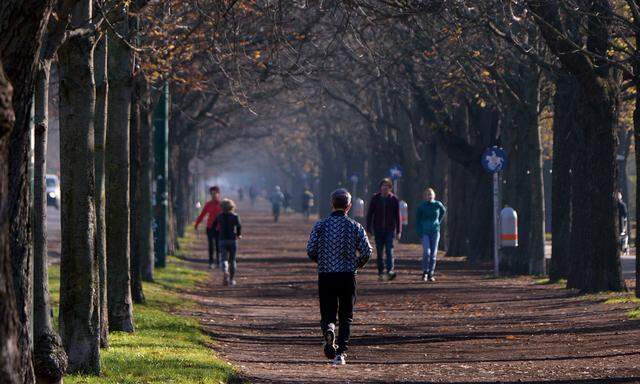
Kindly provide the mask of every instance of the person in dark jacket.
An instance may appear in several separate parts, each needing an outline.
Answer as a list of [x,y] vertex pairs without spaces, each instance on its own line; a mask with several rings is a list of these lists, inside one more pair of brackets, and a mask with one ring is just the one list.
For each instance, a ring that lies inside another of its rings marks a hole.
[[[400,217],[399,200],[392,192],[393,183],[389,178],[385,178],[379,183],[380,191],[373,196],[370,201],[367,213],[366,222],[366,229],[369,234],[374,233],[377,255],[377,263],[379,280],[383,280],[385,266],[386,267],[388,280],[393,280],[396,276],[394,269],[394,257],[393,253],[394,241],[394,237],[399,240],[401,236],[402,227],[400,223]],[[386,264],[383,258],[383,251],[386,251]]]
[[[346,189],[338,189],[331,194],[331,202],[333,211],[330,216],[317,222],[312,229],[307,246],[307,252],[310,259],[317,263],[319,295],[321,318],[321,327],[324,337],[324,352],[326,357],[334,360],[334,365],[344,365],[353,317],[353,309],[356,298],[356,280],[357,270],[363,267],[371,257],[372,250],[364,229],[359,223],[346,216],[351,207],[351,196]],[[336,348],[335,325],[337,319],[339,323],[339,332]]]
[[237,239],[242,239],[241,230],[241,225],[239,217],[235,212],[235,203],[229,199],[224,199],[220,204],[223,212],[217,216],[214,223],[219,229],[219,244],[222,251],[222,255],[224,276],[223,284],[232,286],[236,285],[235,276],[237,268],[236,256],[237,250]]

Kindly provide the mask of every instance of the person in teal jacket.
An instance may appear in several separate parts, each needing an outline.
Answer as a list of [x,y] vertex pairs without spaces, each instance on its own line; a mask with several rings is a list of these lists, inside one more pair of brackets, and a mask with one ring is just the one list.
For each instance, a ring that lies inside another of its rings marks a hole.
[[440,238],[440,226],[446,213],[446,208],[440,201],[435,200],[436,194],[432,188],[427,188],[424,193],[424,201],[418,206],[415,223],[416,231],[422,242],[423,248],[423,256],[422,261],[423,273],[422,277],[423,281],[435,282],[434,275],[439,238]]

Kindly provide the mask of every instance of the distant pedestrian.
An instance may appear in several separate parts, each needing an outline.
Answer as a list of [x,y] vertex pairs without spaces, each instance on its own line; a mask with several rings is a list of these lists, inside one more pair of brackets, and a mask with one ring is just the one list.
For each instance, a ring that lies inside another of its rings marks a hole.
[[[353,309],[356,298],[356,279],[357,269],[363,268],[371,256],[372,250],[364,229],[361,225],[346,215],[351,207],[351,195],[344,189],[338,189],[331,194],[332,215],[317,222],[313,228],[307,246],[307,252],[310,259],[317,263],[319,296],[319,300],[321,316],[321,328],[324,338],[324,354],[329,359],[334,359],[334,365],[344,365],[353,317]],[[335,329],[336,319],[339,323],[339,333],[337,339],[337,347]]]
[[251,185],[249,189],[249,195],[251,202],[251,206],[254,207],[255,207],[255,205],[258,194],[257,187],[256,189],[255,185]]
[[628,242],[629,244],[628,229],[628,211],[627,206],[623,199],[623,196],[621,192],[617,192],[616,195],[617,204],[618,212],[618,221],[620,237],[620,247],[622,252],[627,256],[629,249]]
[[438,246],[440,235],[440,226],[446,213],[446,207],[439,201],[435,200],[436,196],[434,189],[428,187],[424,192],[424,201],[418,206],[416,215],[415,226],[417,234],[421,240],[423,247],[422,267],[423,271],[422,280],[425,281],[435,282],[434,274],[435,270]]
[[[378,278],[381,282],[384,278],[384,271],[386,266],[388,280],[393,280],[396,276],[394,269],[394,257],[393,253],[394,243],[394,237],[399,240],[401,236],[402,227],[400,221],[399,199],[392,192],[393,185],[391,179],[385,177],[379,184],[380,191],[373,196],[370,201],[367,213],[366,222],[366,229],[369,234],[374,233],[377,255]],[[383,254],[386,250],[386,260],[383,260]]]
[[238,198],[239,202],[242,202],[244,198],[244,190],[241,186],[239,189],[238,187]]
[[274,190],[270,197],[270,199],[272,206],[272,211],[274,222],[278,222],[282,206],[284,202],[285,197],[281,190],[280,186],[275,186]]
[[285,214],[289,210],[291,202],[291,194],[285,189],[283,193],[284,198],[283,201],[283,206]]
[[[197,231],[199,225],[206,215],[207,216],[206,229],[208,248],[209,268],[212,269],[216,266],[220,266],[220,251],[218,241],[218,234],[217,227],[213,224],[217,216],[222,210],[220,206],[220,189],[218,186],[214,186],[209,189],[211,195],[211,199],[205,205],[195,222],[195,230]],[[215,265],[214,262],[214,253],[215,255]]]
[[223,285],[236,286],[235,276],[237,268],[237,262],[236,258],[237,250],[237,240],[242,238],[241,229],[241,225],[239,217],[235,212],[235,203],[229,199],[224,199],[221,203],[222,212],[215,218],[215,224],[219,229],[219,245],[222,251],[223,281]]
[[314,197],[313,193],[308,189],[310,188],[305,188],[301,198],[302,204],[302,212],[305,219],[306,220],[308,220],[310,216],[310,211],[311,209],[314,205]]

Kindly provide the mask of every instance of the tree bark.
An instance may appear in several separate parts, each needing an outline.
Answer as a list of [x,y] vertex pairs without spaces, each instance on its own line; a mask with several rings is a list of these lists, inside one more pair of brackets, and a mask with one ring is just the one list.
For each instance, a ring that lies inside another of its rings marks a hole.
[[139,174],[138,178],[139,192],[137,206],[139,207],[138,214],[139,229],[138,252],[140,256],[142,279],[144,281],[153,281],[154,261],[153,234],[152,223],[153,219],[152,202],[153,165],[152,158],[153,154],[151,144],[153,141],[152,118],[152,109],[149,85],[148,81],[144,77],[139,82],[141,91],[140,100],[140,107],[139,118],[140,122],[139,131]]
[[[31,197],[28,179],[28,172],[30,128],[30,113],[34,88],[34,78],[40,45],[52,4],[51,0],[5,0],[0,3],[0,36],[7,37],[0,39],[0,60],[3,64],[8,84],[13,84],[12,107],[15,118],[13,129],[5,129],[1,139],[5,144],[0,162],[2,169],[1,180],[9,180],[10,184],[2,183],[8,194],[2,195],[0,210],[4,240],[0,240],[1,251],[5,261],[10,259],[12,278],[2,282],[13,281],[13,292],[5,290],[7,297],[15,297],[15,308],[18,314],[18,339],[17,350],[11,347],[7,352],[12,355],[17,351],[18,364],[14,364],[11,355],[7,364],[14,368],[13,374],[7,376],[9,382],[16,378],[21,382],[32,382],[34,378],[32,359],[32,342],[30,338],[32,295],[30,254],[31,248],[31,239],[30,226],[31,215],[29,204]],[[11,343],[13,326],[10,318],[6,328]],[[4,303],[11,313],[13,307],[8,303]],[[4,112],[9,113],[7,107]],[[4,232],[8,228],[9,233]]]
[[108,54],[107,35],[102,35],[96,45],[94,56],[94,63],[96,87],[95,130],[95,161],[96,195],[95,200],[96,208],[96,255],[98,261],[99,279],[100,317],[100,348],[109,348],[108,340],[109,324],[108,320],[107,279],[106,236],[105,197],[105,147],[107,128],[108,94],[107,63]]
[[[637,253],[637,250],[640,249],[640,236],[638,236],[638,228],[640,228],[640,215],[637,213],[640,212],[640,193],[638,193],[640,186],[640,178],[636,177],[636,229],[635,246],[636,250],[635,267],[635,296],[640,298],[640,258]],[[634,129],[635,159],[636,169],[640,169],[640,96],[640,92],[636,92],[635,107],[633,115]],[[640,86],[640,78],[635,80],[637,85],[635,86]],[[636,42],[640,42],[640,33],[638,33],[638,37],[636,37]],[[636,64],[640,67],[640,62]]]
[[130,128],[130,232],[130,254],[131,284],[132,298],[135,303],[144,303],[145,300],[142,285],[142,267],[139,243],[141,234],[140,230],[141,222],[139,217],[141,208],[139,205],[141,193],[140,176],[140,165],[141,161],[139,148],[141,143],[140,133],[141,129],[140,108],[141,95],[137,80],[132,93]]
[[[24,368],[21,364],[19,345],[20,326],[11,268],[11,257],[9,251],[9,244],[10,240],[9,227],[10,219],[6,208],[9,204],[8,197],[8,183],[2,182],[0,186],[0,382],[10,384],[23,384],[21,373]],[[9,138],[14,127],[15,117],[11,103],[12,97],[12,87],[6,76],[1,61],[0,64],[0,180],[8,180]]]
[[[94,135],[95,89],[93,66],[94,39],[90,36],[78,36],[68,39],[58,51],[60,71],[60,94],[61,214],[62,238],[60,313],[60,333],[68,355],[70,372],[79,372],[96,375],[100,373],[100,310],[98,261],[96,255],[95,233],[96,227],[95,200]],[[87,20],[91,19],[91,0],[86,0],[76,5],[72,22],[74,27],[84,26]]]
[[571,188],[573,149],[576,145],[574,136],[577,128],[575,125],[577,108],[574,97],[578,86],[576,80],[569,74],[565,72],[560,72],[555,83],[556,89],[554,100],[553,141],[552,196],[552,254],[549,269],[549,277],[552,282],[568,277],[571,264],[571,251],[570,247],[571,229],[571,210],[572,192]]
[[54,331],[52,325],[48,276],[46,211],[47,207],[46,184],[46,156],[48,121],[49,86],[51,61],[46,59],[41,62],[36,79],[35,97],[34,172],[34,217],[33,221],[34,261],[34,354],[33,358],[36,381],[40,383],[60,383],[67,367],[67,357],[58,334]]
[[[108,66],[109,98],[108,129],[106,143],[106,212],[108,296],[109,320],[110,331],[134,332],[134,327],[131,289],[130,260],[130,223],[129,178],[130,166],[129,162],[130,116],[132,89],[133,53],[118,37],[108,34],[109,53]],[[118,23],[117,28],[121,36],[128,36],[128,19]]]

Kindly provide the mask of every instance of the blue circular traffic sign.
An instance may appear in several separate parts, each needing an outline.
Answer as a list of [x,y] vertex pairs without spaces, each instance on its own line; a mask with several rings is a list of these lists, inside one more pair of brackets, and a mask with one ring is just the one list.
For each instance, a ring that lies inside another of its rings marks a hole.
[[506,153],[502,148],[495,146],[486,149],[483,154],[481,160],[482,165],[485,170],[490,173],[496,173],[502,171],[506,165],[507,159]]
[[389,174],[392,180],[397,180],[401,178],[403,174],[402,169],[399,165],[395,165],[391,167],[389,171]]

